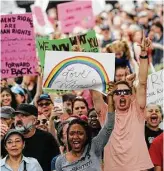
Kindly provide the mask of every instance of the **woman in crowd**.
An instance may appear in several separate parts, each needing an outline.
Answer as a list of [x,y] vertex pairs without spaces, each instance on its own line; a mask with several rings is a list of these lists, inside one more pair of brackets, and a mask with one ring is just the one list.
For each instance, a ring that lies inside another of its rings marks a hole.
[[42,169],[40,165],[36,159],[35,158],[27,157],[23,156],[22,151],[25,146],[25,141],[23,135],[18,131],[14,129],[12,129],[5,135],[4,140],[5,149],[6,149],[8,154],[5,158],[1,159],[1,170],[4,171],[12,170],[15,171],[17,170],[22,171],[42,171]]
[[162,109],[160,105],[156,105],[156,104],[151,103],[147,105],[146,110],[146,117],[145,134],[145,138],[148,148],[150,147],[151,143],[152,143],[154,138],[161,134],[164,131],[159,128],[159,124],[161,123],[162,119]]
[[72,106],[73,110],[71,111],[73,111],[73,115],[79,115],[77,116],[86,115],[87,117],[88,113],[88,104],[86,100],[82,97],[76,97],[73,102]]
[[16,109],[17,105],[17,104],[14,93],[12,92],[10,88],[9,88],[3,87],[5,88],[1,88],[1,106],[10,106],[15,109]]
[[106,122],[104,126],[100,131],[98,135],[92,139],[92,133],[88,124],[88,123],[80,119],[75,119],[70,122],[67,131],[67,139],[69,151],[65,154],[60,155],[57,159],[55,166],[56,166],[56,171],[61,171],[76,170],[81,169],[79,170],[99,171],[101,170],[101,166],[102,152],[105,146],[108,141],[112,131],[114,124],[114,114],[112,113],[108,113]]

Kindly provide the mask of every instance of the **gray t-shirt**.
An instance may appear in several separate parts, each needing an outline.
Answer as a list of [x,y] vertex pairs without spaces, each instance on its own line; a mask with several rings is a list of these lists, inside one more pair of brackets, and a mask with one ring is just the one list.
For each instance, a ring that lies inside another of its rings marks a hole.
[[102,156],[101,156],[105,146],[107,143],[112,132],[114,125],[114,113],[109,113],[108,112],[106,121],[103,127],[100,131],[98,135],[92,139],[91,145],[90,148],[89,155],[86,155],[86,153],[89,147],[89,145],[86,146],[84,151],[80,159],[76,161],[69,163],[71,162],[68,162],[64,154],[61,155],[57,158],[55,166],[56,166],[56,171],[101,171],[101,162]]

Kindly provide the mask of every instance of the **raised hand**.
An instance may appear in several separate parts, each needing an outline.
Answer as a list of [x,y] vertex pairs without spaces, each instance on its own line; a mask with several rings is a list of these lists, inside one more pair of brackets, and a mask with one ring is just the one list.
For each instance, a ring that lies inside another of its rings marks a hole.
[[141,47],[141,55],[147,55],[148,48],[149,49],[152,45],[152,43],[150,39],[145,37],[145,34],[143,29],[142,34],[142,39],[141,44],[139,44],[137,45]]
[[0,130],[1,128],[0,135],[0,140],[2,140],[6,134],[8,132],[9,128],[6,124],[1,123]]
[[134,81],[136,77],[136,74],[134,73],[132,74],[130,74],[126,76],[126,80],[131,87],[132,87]]
[[107,96],[113,95],[113,91],[114,92],[116,88],[115,83],[111,81],[110,83],[109,81],[108,87],[108,91]]

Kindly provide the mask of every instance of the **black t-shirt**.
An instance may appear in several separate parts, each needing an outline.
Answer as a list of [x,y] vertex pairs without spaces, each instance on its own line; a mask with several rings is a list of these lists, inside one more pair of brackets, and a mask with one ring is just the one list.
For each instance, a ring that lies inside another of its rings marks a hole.
[[[24,156],[27,157],[33,157],[37,159],[41,166],[43,170],[44,171],[50,171],[51,169],[51,160],[56,156],[59,154],[60,154],[58,145],[56,141],[53,136],[49,133],[38,129],[36,129],[36,131],[34,135],[32,137],[28,138],[25,139],[25,147],[23,151]],[[5,156],[4,151],[5,150],[1,150],[3,151],[2,155]]]
[[162,129],[161,131],[160,127],[158,131],[156,131],[149,129],[145,124],[145,139],[147,144],[148,150],[154,138],[161,134],[163,131]]

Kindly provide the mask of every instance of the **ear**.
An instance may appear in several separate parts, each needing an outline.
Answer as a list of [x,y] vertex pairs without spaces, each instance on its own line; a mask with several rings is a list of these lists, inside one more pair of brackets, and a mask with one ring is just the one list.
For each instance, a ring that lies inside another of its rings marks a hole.
[[24,140],[23,149],[25,148],[25,142]]

